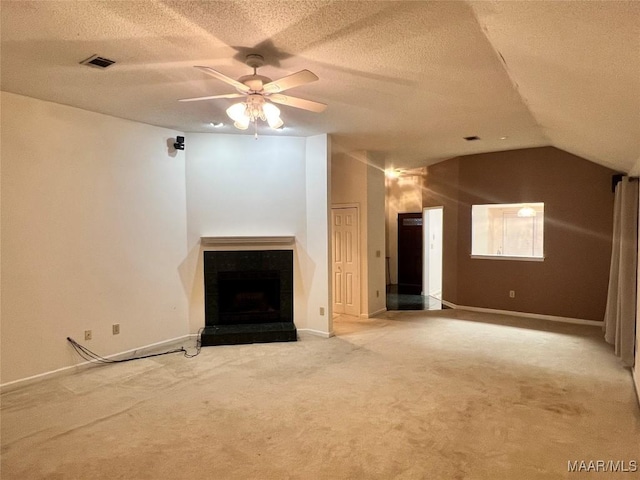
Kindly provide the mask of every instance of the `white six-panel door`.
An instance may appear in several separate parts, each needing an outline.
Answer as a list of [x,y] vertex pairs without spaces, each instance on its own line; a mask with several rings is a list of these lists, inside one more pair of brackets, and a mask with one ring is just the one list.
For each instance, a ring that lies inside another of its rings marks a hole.
[[345,314],[358,316],[360,312],[359,260],[358,213],[357,207],[332,208],[332,252],[333,262],[332,275],[333,311],[337,314]]

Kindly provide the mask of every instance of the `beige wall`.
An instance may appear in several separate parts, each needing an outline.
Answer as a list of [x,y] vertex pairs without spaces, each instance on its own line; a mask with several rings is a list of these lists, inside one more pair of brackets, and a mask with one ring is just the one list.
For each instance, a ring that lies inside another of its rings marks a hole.
[[332,156],[331,183],[331,205],[358,204],[360,219],[360,258],[361,262],[360,275],[360,311],[362,316],[370,316],[386,309],[384,258],[385,244],[384,217],[384,174],[381,165],[382,161],[369,152],[357,152],[336,154]]
[[389,275],[391,284],[397,284],[398,259],[397,248],[397,235],[398,231],[397,224],[398,213],[419,213],[423,211],[423,177],[420,175],[407,175],[396,178],[385,178],[386,190],[386,203],[385,207],[386,223],[386,256],[389,257]]
[[385,258],[385,192],[384,158],[369,151],[368,155],[367,178],[367,232],[368,290],[368,306],[367,315],[371,316],[386,310]]
[[[611,248],[613,198],[611,183],[612,170],[551,147],[461,157],[429,167],[426,182],[425,206],[444,203],[444,272],[443,299],[461,305],[602,321],[605,309]],[[471,259],[471,204],[520,202],[545,202],[545,262]],[[516,290],[516,298],[509,298],[509,290]]]
[[[634,377],[636,388],[636,392],[640,403],[640,280],[638,282],[637,306],[636,321],[636,349],[635,354]],[[630,176],[640,176],[640,157],[629,173]],[[640,279],[640,243],[638,244],[638,257],[639,261],[637,278]],[[640,229],[640,222],[639,224],[639,231]]]
[[[182,336],[188,334],[187,301],[180,273],[181,265],[186,256],[185,165],[183,152],[168,153],[167,141],[182,133],[3,92],[1,96],[2,110],[2,229],[1,384],[81,363],[65,338],[69,336],[104,356]],[[93,330],[93,340],[84,342],[84,330]],[[112,335],[111,326],[120,323],[120,335]]]
[[[640,281],[638,281],[637,305],[636,303],[637,310],[636,315],[636,347],[635,354],[634,377],[636,388],[636,393],[638,396],[638,400],[640,403]],[[640,157],[629,173],[630,176],[640,176]],[[640,279],[640,242],[638,248],[638,257],[639,261],[637,278]],[[640,229],[640,222],[639,224],[639,231]]]
[[[640,240],[638,243],[638,253],[637,257],[638,261],[637,276],[637,293],[636,297],[637,301],[636,306],[636,343],[634,371],[634,377],[636,388],[636,393],[638,396],[638,400],[640,404]],[[639,233],[640,231],[640,215],[639,217]],[[640,164],[638,168],[640,171]],[[639,212],[640,210],[640,204],[639,206]]]

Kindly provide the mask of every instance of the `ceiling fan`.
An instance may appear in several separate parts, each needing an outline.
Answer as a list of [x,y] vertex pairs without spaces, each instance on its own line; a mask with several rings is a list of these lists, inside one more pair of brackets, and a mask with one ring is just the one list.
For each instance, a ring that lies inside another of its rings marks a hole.
[[225,111],[234,122],[235,127],[242,130],[246,130],[252,121],[257,129],[257,120],[260,119],[268,122],[269,126],[275,129],[282,127],[283,123],[280,117],[280,109],[273,104],[275,103],[319,113],[325,110],[326,104],[281,94],[283,91],[319,80],[317,76],[308,70],[302,70],[274,81],[267,77],[258,74],[257,69],[264,65],[264,59],[261,55],[251,54],[246,57],[246,64],[253,69],[253,74],[241,77],[235,80],[210,67],[200,66],[194,66],[203,72],[236,88],[236,93],[181,99],[178,101],[185,102],[233,98],[244,98],[244,101],[234,104]]

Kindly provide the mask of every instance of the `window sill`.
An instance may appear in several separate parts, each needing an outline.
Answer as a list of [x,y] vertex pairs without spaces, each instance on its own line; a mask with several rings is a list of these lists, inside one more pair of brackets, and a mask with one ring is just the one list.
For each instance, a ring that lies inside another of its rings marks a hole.
[[516,256],[494,255],[473,255],[473,254],[469,256],[473,259],[503,260],[527,261],[532,262],[543,262],[545,257],[538,257]]

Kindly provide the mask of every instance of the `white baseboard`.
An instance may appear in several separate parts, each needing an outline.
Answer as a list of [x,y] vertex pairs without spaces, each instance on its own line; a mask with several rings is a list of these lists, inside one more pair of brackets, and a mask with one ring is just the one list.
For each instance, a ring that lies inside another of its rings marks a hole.
[[448,307],[455,309],[477,312],[486,313],[515,316],[545,320],[557,322],[601,327],[603,326],[603,322],[590,320],[541,314],[513,311],[484,308],[459,305],[454,304],[445,300],[442,300],[442,304]]
[[305,332],[313,335],[318,336],[325,338],[329,338],[334,336],[334,332],[333,331],[329,332],[327,332],[311,329],[304,329],[298,328],[297,331],[300,332]]
[[459,308],[458,306],[454,304],[443,299],[441,299],[441,301],[442,305],[453,309],[458,308]]
[[362,318],[371,318],[376,316],[387,311],[387,308],[385,307],[374,312],[368,313],[361,313],[360,316]]
[[[80,363],[20,379],[0,384],[0,392],[5,392],[46,379],[71,374],[98,364],[97,362],[85,361]],[[193,337],[197,337],[197,334],[189,334],[178,337],[121,352],[103,357],[109,359],[114,359],[135,353],[140,355],[144,355],[159,347],[187,340]]]
[[640,406],[640,374],[639,376],[640,370],[640,366],[636,365],[632,370],[632,376],[634,383],[634,387],[638,403],[639,408]]

